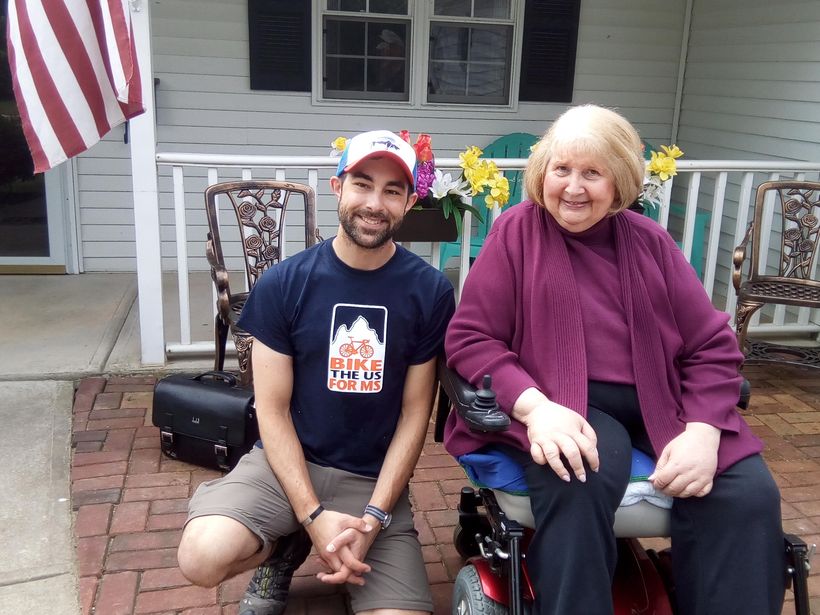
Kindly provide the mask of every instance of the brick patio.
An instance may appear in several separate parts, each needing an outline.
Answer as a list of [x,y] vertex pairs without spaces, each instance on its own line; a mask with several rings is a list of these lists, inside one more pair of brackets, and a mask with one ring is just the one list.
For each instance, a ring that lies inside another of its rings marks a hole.
[[[234,578],[213,590],[189,585],[176,566],[176,551],[189,497],[200,483],[220,474],[166,458],[160,453],[158,431],[151,423],[152,377],[97,377],[81,380],[74,401],[74,433],[71,481],[82,614],[111,615],[233,615],[251,573]],[[820,543],[820,381],[816,371],[780,366],[749,366],[745,373],[754,386],[751,406],[745,417],[766,444],[765,455],[781,489],[784,527],[810,543]],[[432,437],[432,425],[411,485],[416,521],[435,602],[435,615],[449,614],[452,583],[462,563],[451,542],[459,490],[466,482],[461,471]],[[318,558],[313,555],[295,576],[287,615],[346,613],[344,596],[337,587],[323,585],[314,578]],[[809,579],[813,613],[820,613],[820,572]],[[787,602],[784,613],[794,613],[792,602]]]

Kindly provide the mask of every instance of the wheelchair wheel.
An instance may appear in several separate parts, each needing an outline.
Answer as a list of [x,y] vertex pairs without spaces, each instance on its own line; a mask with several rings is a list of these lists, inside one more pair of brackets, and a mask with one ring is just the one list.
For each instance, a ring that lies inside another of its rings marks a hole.
[[460,525],[456,525],[453,534],[453,545],[460,556],[466,560],[479,554],[478,542],[476,541],[475,534],[471,535]]
[[455,581],[453,592],[452,611],[453,615],[507,615],[508,610],[505,606],[489,598],[483,592],[477,569],[472,565],[467,565],[459,571]]

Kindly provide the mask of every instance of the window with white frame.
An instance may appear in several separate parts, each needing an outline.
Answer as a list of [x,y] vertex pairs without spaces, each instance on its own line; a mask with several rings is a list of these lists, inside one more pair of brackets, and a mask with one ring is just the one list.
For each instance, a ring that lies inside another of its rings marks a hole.
[[409,93],[412,22],[408,0],[322,0],[325,7],[322,14],[322,60],[323,97],[331,99],[399,100],[404,101],[409,100]]
[[427,92],[427,100],[431,102],[478,103],[504,105],[509,103],[514,30],[515,26],[512,11],[511,0],[435,0],[433,15],[430,21]]
[[[421,102],[468,104],[472,103],[506,105],[510,102],[513,43],[516,26],[513,13],[513,0],[437,0],[411,3],[406,0],[322,0],[322,97],[328,99],[350,99],[411,101],[411,72],[426,69],[427,83]],[[419,49],[423,61],[413,63],[412,49]],[[419,45],[414,46],[415,37],[423,37]]]
[[393,101],[414,104],[478,104],[508,106],[518,101],[569,102],[572,98],[580,0],[248,0],[250,73],[250,88],[256,90],[310,91],[313,87],[316,100]]

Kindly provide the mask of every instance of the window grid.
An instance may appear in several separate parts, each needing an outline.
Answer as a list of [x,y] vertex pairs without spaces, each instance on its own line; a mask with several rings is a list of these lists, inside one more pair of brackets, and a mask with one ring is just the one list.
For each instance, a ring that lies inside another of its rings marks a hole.
[[[502,3],[501,9],[506,17],[482,17],[435,14],[439,2],[407,2],[402,13],[366,12],[378,5],[397,4],[388,0],[357,0],[363,11],[341,10],[352,5],[344,0],[321,0],[320,5],[323,33],[320,45],[320,54],[322,65],[322,81],[319,99],[336,100],[393,101],[424,105],[429,104],[483,104],[497,106],[510,106],[513,89],[513,48],[517,30],[523,27],[523,10],[517,24],[513,11],[513,0]],[[388,24],[405,24],[405,50],[403,58],[381,57],[371,53],[366,43],[362,55],[331,53],[328,49],[327,27],[336,21],[363,22],[366,28],[365,42],[370,40],[372,29]],[[431,32],[437,26],[464,29],[467,37],[465,57],[433,59]],[[403,63],[403,86],[400,91],[385,91],[372,83],[368,83],[368,72],[376,61],[382,62],[384,66]],[[503,58],[476,58],[473,42],[477,30],[494,30],[502,35]],[[434,65],[451,67],[463,65],[463,85],[456,90],[447,92],[434,92],[431,86],[431,77],[435,74]],[[357,89],[343,89],[345,85],[328,73],[343,60],[359,60],[361,71],[357,79]],[[414,37],[424,37],[421,43],[422,56],[413,57]],[[467,0],[470,15],[475,15],[482,0]],[[500,74],[495,87],[488,90],[486,83],[492,74]],[[499,12],[496,5],[491,10],[494,14]],[[396,19],[406,14],[406,19]]]

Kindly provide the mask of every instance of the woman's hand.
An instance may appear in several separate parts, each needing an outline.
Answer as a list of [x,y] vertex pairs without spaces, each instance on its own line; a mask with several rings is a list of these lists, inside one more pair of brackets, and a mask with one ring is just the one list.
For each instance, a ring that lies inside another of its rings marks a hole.
[[693,422],[687,424],[685,431],[667,444],[657,462],[655,471],[648,478],[655,488],[667,495],[675,497],[703,497],[711,491],[716,470],[721,431],[707,423]]
[[562,480],[570,482],[570,474],[560,455],[565,457],[572,471],[581,482],[586,482],[585,460],[593,471],[598,471],[599,463],[597,448],[597,437],[591,426],[581,415],[559,404],[545,400],[517,418],[527,426],[531,456],[536,463],[543,465],[548,464]]

